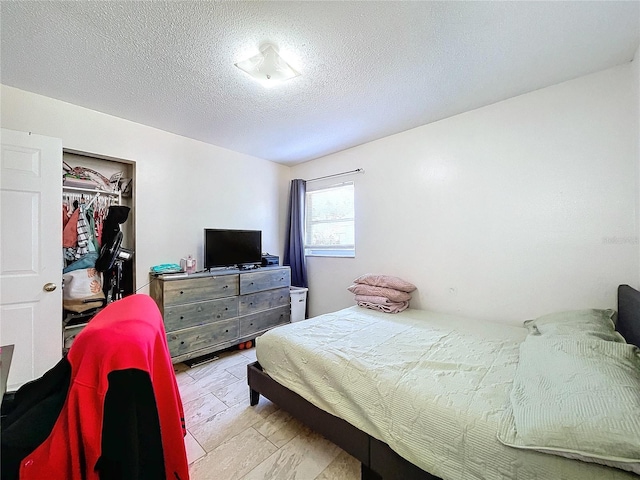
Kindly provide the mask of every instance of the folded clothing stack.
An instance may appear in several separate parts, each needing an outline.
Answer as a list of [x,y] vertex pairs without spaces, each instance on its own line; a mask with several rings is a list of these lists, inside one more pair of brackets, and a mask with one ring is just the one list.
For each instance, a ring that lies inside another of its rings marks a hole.
[[394,276],[377,274],[365,274],[355,279],[348,290],[355,294],[355,300],[357,304],[362,307],[378,310],[387,313],[398,313],[408,308],[411,297],[410,292],[416,290],[416,286],[406,281]]

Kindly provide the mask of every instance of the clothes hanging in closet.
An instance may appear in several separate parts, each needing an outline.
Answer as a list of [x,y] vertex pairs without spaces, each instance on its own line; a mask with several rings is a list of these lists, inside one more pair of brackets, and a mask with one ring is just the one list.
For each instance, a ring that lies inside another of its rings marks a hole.
[[64,193],[62,211],[63,217],[63,253],[65,272],[78,268],[86,268],[95,266],[95,259],[100,249],[100,241],[103,224],[110,206],[119,204],[114,197],[98,195],[91,198],[91,195],[72,193]]

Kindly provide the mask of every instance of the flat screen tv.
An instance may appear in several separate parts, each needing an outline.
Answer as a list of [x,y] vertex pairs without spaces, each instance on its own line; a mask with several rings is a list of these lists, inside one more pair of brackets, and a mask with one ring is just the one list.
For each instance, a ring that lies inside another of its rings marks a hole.
[[257,230],[205,229],[204,242],[204,268],[207,269],[218,267],[223,267],[240,266],[248,264],[260,264],[262,259],[261,238],[261,231]]

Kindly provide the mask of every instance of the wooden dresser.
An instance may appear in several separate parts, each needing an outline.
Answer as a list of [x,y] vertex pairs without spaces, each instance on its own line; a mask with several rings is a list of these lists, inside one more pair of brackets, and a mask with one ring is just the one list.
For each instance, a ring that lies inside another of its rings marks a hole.
[[156,302],[163,316],[170,353],[174,363],[205,355],[253,339],[273,327],[290,322],[290,267],[273,266],[246,271],[224,270],[188,275],[151,275],[150,294]]

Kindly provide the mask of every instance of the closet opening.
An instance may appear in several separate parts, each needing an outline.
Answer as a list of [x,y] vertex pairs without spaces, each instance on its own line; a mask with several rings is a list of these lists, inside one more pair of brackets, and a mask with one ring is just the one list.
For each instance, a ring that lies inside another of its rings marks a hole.
[[134,161],[115,158],[67,149],[63,149],[62,190],[63,242],[62,248],[63,282],[63,306],[62,319],[64,351],[68,351],[75,337],[90,320],[97,313],[109,302],[134,293],[136,289],[135,260],[135,198],[136,172]]

